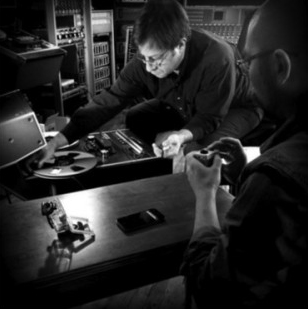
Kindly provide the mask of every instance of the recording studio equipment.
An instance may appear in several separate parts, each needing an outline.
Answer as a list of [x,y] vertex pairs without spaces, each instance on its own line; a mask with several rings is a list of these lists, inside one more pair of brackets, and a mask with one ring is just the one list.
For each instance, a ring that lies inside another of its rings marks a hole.
[[125,49],[124,60],[124,66],[131,60],[136,53],[137,51],[137,49],[133,41],[133,26],[127,26],[126,31]]
[[86,151],[95,155],[98,159],[98,166],[109,165],[128,164],[130,161],[155,159],[156,158],[150,146],[143,142],[128,129],[121,129],[117,130],[91,133],[85,139],[81,140],[78,147],[83,151]]
[[240,43],[242,30],[245,26],[244,24],[258,6],[262,4],[265,0],[253,0],[249,1],[243,0],[185,0],[185,9],[189,18],[190,24],[192,28],[201,28],[216,34],[229,42],[236,45]]
[[56,31],[57,43],[58,45],[75,43],[82,42],[85,36],[84,32],[84,28],[82,12],[82,5],[80,1],[57,1],[55,4],[56,20],[56,24],[57,28]]
[[112,83],[112,78],[115,82],[115,72],[113,72],[112,62],[114,61],[112,58],[112,42],[113,22],[112,24],[113,15],[112,11],[92,11],[91,16],[92,20],[93,40],[93,64],[94,74],[93,78],[94,82],[94,90],[96,94],[100,93],[102,90],[110,87]]
[[36,117],[30,106],[26,96],[18,90],[0,96],[0,150],[1,148],[0,157],[0,169],[7,167],[18,162],[28,156],[34,153],[45,146],[46,142],[42,133]]
[[51,179],[63,179],[83,173],[88,171],[94,167],[97,163],[96,157],[88,153],[76,151],[59,151],[54,154],[54,157],[47,162],[45,162],[42,168],[34,170],[34,175],[42,178]]
[[153,152],[152,147],[143,141],[128,129],[113,130],[98,132],[93,132],[84,138],[79,140],[78,146],[75,147],[80,151],[85,151],[95,156],[97,160],[97,165],[87,173],[82,174],[78,177],[82,183],[92,188],[98,186],[107,185],[144,178],[163,175],[172,173],[172,159],[158,158]]
[[[172,160],[154,156],[152,147],[141,140],[128,129],[119,129],[110,131],[93,132],[82,138],[77,142],[73,142],[64,149],[56,150],[54,158],[46,162],[39,170],[35,165],[32,178],[38,178],[48,184],[49,190],[53,194],[73,192],[82,189],[82,190],[144,178],[158,176],[172,173]],[[57,133],[51,132],[50,139]],[[48,132],[44,133],[48,136]]]
[[8,34],[7,39],[0,42],[0,55],[1,75],[0,92],[3,93],[15,90],[16,89],[27,89],[54,81],[57,77],[65,52],[64,50],[27,32],[21,30],[14,33]]

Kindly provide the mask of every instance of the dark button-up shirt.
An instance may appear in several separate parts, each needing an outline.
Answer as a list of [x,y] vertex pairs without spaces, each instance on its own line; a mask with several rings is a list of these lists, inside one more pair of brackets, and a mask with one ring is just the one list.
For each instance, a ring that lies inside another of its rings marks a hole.
[[96,130],[128,105],[135,97],[155,98],[175,109],[186,123],[184,127],[192,132],[195,141],[214,131],[219,125],[227,113],[230,107],[252,105],[252,101],[247,100],[249,84],[246,76],[239,71],[235,64],[238,55],[233,46],[223,40],[206,31],[193,31],[191,37],[187,43],[184,59],[179,68],[178,74],[173,73],[161,79],[146,71],[145,65],[138,58],[133,58],[122,71],[117,80],[109,91],[104,91],[95,97],[87,106],[76,111],[67,127],[62,132],[70,142],[92,131]]

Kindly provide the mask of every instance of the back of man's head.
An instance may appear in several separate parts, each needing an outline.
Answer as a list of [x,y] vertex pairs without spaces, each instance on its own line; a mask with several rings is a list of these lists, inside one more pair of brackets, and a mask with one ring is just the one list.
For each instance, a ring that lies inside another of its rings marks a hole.
[[154,45],[161,50],[172,50],[180,43],[181,39],[189,37],[190,33],[189,19],[185,10],[177,0],[149,0],[143,8],[140,15],[135,22],[134,29],[134,41],[137,46],[144,45],[146,42]]
[[281,48],[287,51],[291,51],[295,53],[305,53],[307,56],[307,46],[308,48],[307,40],[308,36],[307,17],[307,0],[267,0],[257,12],[253,18],[253,23],[256,23],[255,33],[259,48],[263,50],[268,50]]
[[[300,110],[307,110],[307,104],[302,105],[307,95],[308,73],[308,40],[307,13],[307,0],[267,0],[255,13],[249,25],[245,48],[249,51],[250,55],[268,55],[268,57],[264,57],[257,62],[259,69],[258,71],[250,70],[251,79],[258,94],[265,101],[273,103],[267,106],[278,116],[284,114],[284,116],[289,116],[293,107],[292,102],[298,102],[301,106]],[[263,83],[256,82],[256,72],[259,72],[259,80],[263,80]],[[280,102],[279,105],[273,105],[274,102]]]

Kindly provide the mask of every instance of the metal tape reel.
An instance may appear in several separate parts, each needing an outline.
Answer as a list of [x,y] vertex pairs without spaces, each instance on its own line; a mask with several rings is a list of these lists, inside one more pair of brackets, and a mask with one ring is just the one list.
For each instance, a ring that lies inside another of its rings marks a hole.
[[88,171],[96,166],[97,162],[97,158],[94,156],[88,153],[77,151],[60,151],[55,153],[53,159],[45,163],[42,168],[34,171],[34,175],[41,178],[52,179],[62,179],[71,177]]

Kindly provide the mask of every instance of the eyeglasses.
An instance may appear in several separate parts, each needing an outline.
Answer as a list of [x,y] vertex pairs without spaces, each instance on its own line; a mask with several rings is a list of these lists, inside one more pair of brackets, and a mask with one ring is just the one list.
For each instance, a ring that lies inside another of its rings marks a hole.
[[[262,57],[266,56],[274,52],[276,50],[267,50],[269,51],[265,51],[257,53],[256,54],[249,57],[243,59],[237,60],[236,64],[239,66],[243,67],[244,66],[249,67],[251,63],[252,60]],[[290,52],[284,51],[287,53],[291,56],[297,56],[298,54],[294,52]]]
[[154,66],[156,68],[160,67],[163,63],[163,62],[166,58],[168,53],[168,51],[165,51],[164,53],[156,58],[149,57],[148,59],[145,59],[145,57],[139,53],[136,55],[137,59],[141,61],[145,64],[147,64],[153,67]]
[[249,67],[251,63],[251,61],[257,58],[263,57],[268,55],[275,51],[273,50],[268,50],[270,51],[266,51],[257,53],[256,54],[249,57],[242,59],[236,61],[237,65],[243,67],[241,66],[245,66]]

